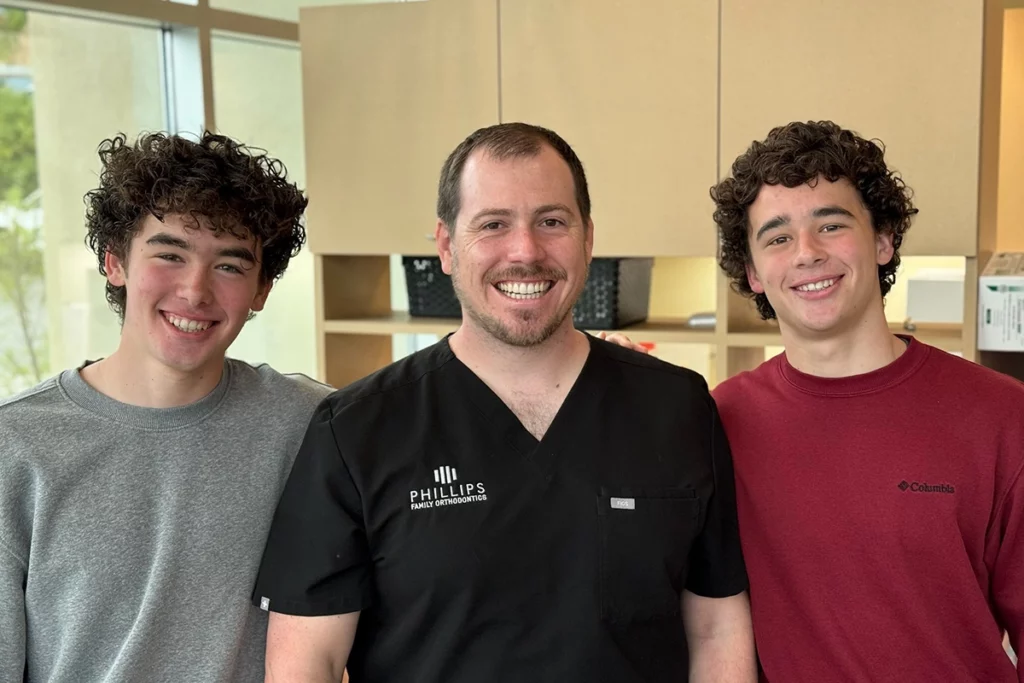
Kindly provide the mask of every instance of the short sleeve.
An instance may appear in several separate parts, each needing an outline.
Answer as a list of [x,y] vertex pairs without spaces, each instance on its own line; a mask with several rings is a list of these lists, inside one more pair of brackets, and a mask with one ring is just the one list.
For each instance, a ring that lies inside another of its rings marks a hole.
[[335,439],[332,409],[329,397],[320,404],[310,423],[274,515],[252,597],[253,604],[265,610],[299,616],[320,616],[361,611],[371,604],[371,566],[360,495]]
[[714,489],[708,501],[704,523],[690,552],[690,567],[686,587],[692,593],[706,597],[719,598],[739,594],[749,587],[740,544],[736,503],[734,475],[731,452],[714,400],[709,396],[711,411],[711,459],[714,481]]

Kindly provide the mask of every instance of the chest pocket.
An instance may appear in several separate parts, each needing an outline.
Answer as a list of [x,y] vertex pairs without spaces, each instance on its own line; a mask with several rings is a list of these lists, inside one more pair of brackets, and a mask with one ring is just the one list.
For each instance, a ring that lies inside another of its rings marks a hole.
[[686,578],[689,551],[697,533],[700,513],[700,500],[692,488],[602,489],[598,496],[599,570],[601,617],[612,622],[631,622],[662,617],[677,617],[681,614],[680,597]]

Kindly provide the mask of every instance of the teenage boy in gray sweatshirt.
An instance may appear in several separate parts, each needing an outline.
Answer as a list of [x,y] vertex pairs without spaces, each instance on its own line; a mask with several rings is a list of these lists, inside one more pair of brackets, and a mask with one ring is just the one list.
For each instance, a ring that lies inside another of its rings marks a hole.
[[130,143],[122,135],[102,143],[100,186],[87,195],[88,243],[97,256],[109,303],[123,323],[119,347],[107,358],[65,371],[0,405],[0,681],[58,682],[262,681],[266,616],[248,602],[274,508],[311,414],[330,388],[306,379],[224,357],[249,316],[263,308],[270,290],[305,240],[301,219],[308,200],[287,178],[282,163],[219,135],[205,134],[197,141],[153,133]]

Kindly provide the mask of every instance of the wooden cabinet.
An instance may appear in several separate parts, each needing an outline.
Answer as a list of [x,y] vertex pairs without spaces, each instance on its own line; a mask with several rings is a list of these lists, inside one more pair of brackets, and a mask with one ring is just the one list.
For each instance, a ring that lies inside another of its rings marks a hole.
[[717,178],[717,98],[718,0],[515,0],[501,3],[501,121],[525,121],[554,129],[574,147],[587,172],[594,209],[596,255],[714,256],[717,245],[708,190]]
[[985,2],[976,0],[859,0],[855,2],[809,2],[805,0],[722,0],[721,49],[721,168],[724,175],[734,159],[756,139],[763,139],[772,127],[794,120],[830,119],[863,135],[884,141],[888,164],[898,170],[912,188],[921,211],[906,239],[904,253],[922,255],[976,255],[979,214],[979,186]]
[[[706,268],[717,247],[708,189],[740,153],[775,126],[794,120],[828,119],[886,143],[887,158],[913,189],[921,212],[904,245],[904,255],[964,256],[966,273],[963,329],[917,329],[922,340],[974,359],[977,265],[995,241],[1002,5],[996,0],[862,0],[855,2],[793,0],[429,0],[417,2],[305,9],[301,14],[310,247],[317,255],[318,351],[322,378],[336,385],[348,383],[389,362],[395,333],[445,334],[459,321],[416,318],[391,309],[388,254],[433,254],[436,186],[441,164],[452,148],[474,129],[501,121],[522,120],[552,128],[574,145],[587,169],[594,207],[596,256],[656,256],[652,319],[626,331],[634,340],[698,345],[711,349],[711,384],[759,363],[781,340],[775,325],[759,321],[750,302],[732,292],[724,276]],[[710,285],[714,279],[715,329],[691,329],[684,319],[709,305],[685,294]]]
[[441,164],[453,148],[473,130],[498,122],[498,95],[497,0],[430,0],[425,2],[393,3],[303,9],[300,22],[308,192],[309,248],[318,253],[375,254],[432,254],[437,183]]

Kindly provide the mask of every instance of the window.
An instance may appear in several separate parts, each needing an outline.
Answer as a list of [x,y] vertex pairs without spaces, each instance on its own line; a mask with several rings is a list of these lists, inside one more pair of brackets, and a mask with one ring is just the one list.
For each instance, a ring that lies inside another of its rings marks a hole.
[[[305,166],[302,112],[301,65],[298,47],[234,38],[215,34],[212,42],[214,103],[219,130],[247,144],[264,149],[287,166],[289,178],[305,189]],[[313,377],[317,375],[315,331],[313,256],[306,248],[290,261],[286,274],[275,284],[263,311],[247,324],[229,350],[229,355],[254,363],[266,362],[282,372],[301,372]]]
[[144,130],[162,130],[165,118],[161,33],[160,29],[4,8],[0,12],[0,172],[0,329],[0,397],[26,388],[57,371],[106,354],[116,348],[119,332],[118,319],[107,307],[96,261],[85,245],[83,194],[95,186],[99,162],[96,151],[100,141],[122,131],[132,135]]

